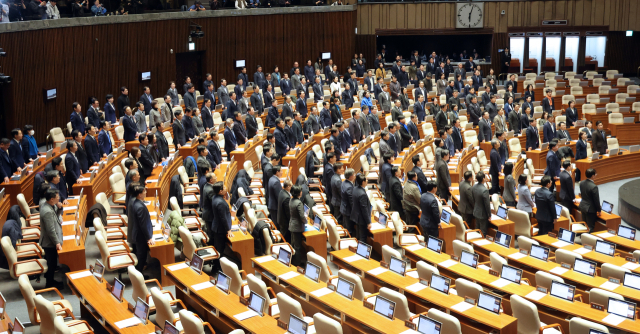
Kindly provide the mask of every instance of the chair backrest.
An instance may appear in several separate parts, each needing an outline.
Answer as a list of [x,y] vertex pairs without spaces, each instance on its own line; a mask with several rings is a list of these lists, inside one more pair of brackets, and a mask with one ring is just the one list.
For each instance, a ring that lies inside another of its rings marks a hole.
[[567,263],[573,266],[574,263],[576,258],[578,258],[582,259],[582,255],[579,254],[574,252],[562,249],[557,249],[555,253],[556,257],[555,261],[559,264],[566,263]]
[[569,332],[572,334],[589,334],[591,329],[594,329],[604,333],[610,333],[607,327],[598,323],[593,322],[577,317],[573,317],[569,322]]
[[409,320],[411,316],[407,299],[405,295],[399,292],[390,289],[386,287],[382,287],[379,291],[379,295],[387,299],[396,303],[395,312],[394,316],[399,319],[405,321]]
[[555,122],[556,126],[559,126],[559,123],[563,122],[566,123],[566,116],[562,115],[563,116],[559,116],[555,117]]
[[615,97],[615,102],[618,103],[626,103],[626,98],[630,97],[628,93],[617,93]]
[[56,314],[54,306],[52,302],[47,300],[41,295],[34,296],[35,307],[38,314],[40,318],[40,333],[45,334],[55,334],[54,325],[54,321]]
[[[429,135],[433,137],[434,137],[435,131],[433,127],[432,123],[425,123],[423,126],[423,134],[425,138]],[[388,122],[387,124],[389,124]]]
[[320,268],[320,271],[319,280],[323,282],[328,282],[330,277],[330,274],[328,266],[325,259],[314,252],[312,251],[307,253],[307,260]]
[[[553,88],[557,87],[557,81],[554,79],[547,79],[545,85],[548,87],[555,87]],[[550,73],[546,73],[545,75],[546,75]]]
[[171,208],[171,210],[177,212],[182,218],[182,215],[180,209],[178,201],[177,203],[177,199],[175,196],[171,196],[173,197],[170,197],[169,204]]
[[537,308],[535,304],[518,295],[514,294],[510,296],[511,307],[514,317],[518,319],[517,328],[517,334],[536,334],[540,333],[540,328],[541,326]]
[[562,98],[562,104],[567,104],[567,106],[570,101],[575,101],[575,96],[573,95],[563,95]]
[[368,161],[365,155],[361,155],[359,159],[360,159],[361,165],[365,176],[366,175],[367,175],[370,169],[369,166]]
[[280,313],[280,321],[285,322],[283,323],[289,324],[290,315],[292,314],[302,319],[303,315],[302,307],[300,303],[283,292],[279,292],[277,295],[277,303]]
[[106,240],[101,233],[96,233],[94,237],[98,246],[101,256],[102,263],[104,263],[106,267],[105,269],[109,270],[107,263],[109,263],[108,261],[109,255],[110,257],[110,252],[107,245],[105,240]]
[[548,81],[555,78],[556,74],[555,72],[546,72],[544,75],[545,79]]
[[37,320],[34,313],[29,310],[34,310],[35,304],[34,299],[36,295],[34,290],[27,275],[21,275],[18,279],[19,287],[26,304],[30,321],[33,325],[38,323],[38,318]]
[[603,78],[594,78],[592,81],[593,88],[594,87],[598,87],[602,86],[602,83],[606,80]]
[[394,256],[398,258],[402,259],[400,252],[399,252],[388,245],[383,245],[382,248],[383,259],[386,263],[390,263],[391,257]]
[[453,244],[454,255],[460,257],[461,255],[462,249],[471,253],[475,253],[473,248],[474,247],[469,244],[466,243],[459,240],[455,240],[454,239]]
[[[576,95],[583,95],[583,88],[580,86],[574,86],[572,85],[570,90],[571,94],[575,96]],[[579,80],[577,80],[578,82],[579,85]],[[575,80],[571,80],[572,82]]]
[[[582,107],[583,114],[596,114],[597,109],[595,104],[583,104]],[[592,103],[599,103],[597,102],[589,102]],[[598,99],[599,101],[599,98]]]
[[598,71],[587,71],[585,75],[585,77],[589,80],[593,80],[595,75],[599,74],[596,72]]
[[95,199],[97,203],[102,204],[107,214],[110,214],[111,212],[111,207],[107,197],[105,193],[103,192],[102,192],[98,194]]
[[314,320],[314,325],[317,333],[324,333],[341,334],[343,333],[342,329],[342,325],[337,321],[324,315],[319,312],[314,314],[313,318]]
[[63,317],[61,316],[56,316],[54,320],[54,328],[55,334],[72,334],[71,330],[66,324]]
[[[113,174],[109,176],[109,181],[113,192],[116,192],[125,193],[126,191],[125,176],[121,173],[111,173]],[[121,167],[117,166],[113,168],[117,168]]]
[[611,86],[609,85],[601,85],[598,89],[598,94],[608,94],[609,90],[611,90]]
[[542,271],[538,271],[535,273],[536,285],[538,285],[544,287],[545,287],[549,292],[551,287],[552,281],[557,281],[563,283],[565,282],[562,278],[552,274]]
[[220,257],[220,265],[222,269],[223,273],[231,278],[231,284],[229,288],[231,292],[239,296],[243,296],[241,289],[242,289],[242,285],[243,281],[236,264],[225,257]]
[[467,145],[471,144],[475,147],[476,146],[478,146],[479,141],[478,143],[477,132],[474,130],[468,130],[464,131],[464,146],[469,146]]
[[178,173],[180,176],[181,181],[184,185],[185,184],[189,182],[188,174],[186,172],[186,168],[183,166],[179,166],[178,169]]
[[613,149],[619,149],[619,145],[618,140],[617,138],[607,138],[607,145],[610,150]]
[[524,211],[512,208],[508,210],[508,219],[514,222],[515,232],[516,235],[522,235],[530,238],[532,237],[531,232],[531,224],[528,213]]
[[429,264],[423,261],[419,261],[416,263],[416,267],[418,274],[419,278],[422,279],[427,280],[429,283],[431,280],[432,274],[435,274],[440,275],[439,271],[436,267]]
[[128,169],[125,165],[125,163],[127,160],[128,159],[123,159],[120,164],[121,169],[123,173],[123,175],[125,175],[126,176],[129,170]]
[[593,103],[599,103],[600,101],[600,99],[599,94],[588,94],[587,97],[586,102]]
[[197,248],[194,241],[190,231],[184,226],[179,226],[178,229],[179,234],[182,240],[183,246],[182,252],[186,259],[190,261],[193,257],[193,255]]
[[465,240],[465,233],[467,229],[464,223],[462,216],[461,216],[454,212],[447,210],[447,211],[451,213],[451,217],[450,222],[452,222],[455,227],[456,233],[456,239],[464,242]]
[[29,218],[31,215],[29,206],[23,194],[21,193],[19,193],[16,197],[18,201],[19,206],[22,213],[26,218]]
[[124,140],[124,127],[121,125],[115,127],[114,131],[118,140]]
[[613,264],[607,263],[603,263],[601,266],[601,276],[605,278],[608,278],[613,277],[618,279],[622,282],[624,279],[624,274],[630,272],[630,270]]
[[253,178],[255,174],[252,163],[250,160],[248,160],[243,163],[243,167],[245,171],[246,171],[250,178]]
[[65,141],[65,137],[63,132],[61,128],[59,127],[55,127],[50,130],[50,134],[53,141],[59,143],[56,143],[54,147],[58,147],[62,145],[62,141],[63,143]]
[[537,78],[537,74],[535,73],[526,73],[525,76],[526,80],[535,80]]
[[358,300],[363,301],[365,296],[365,292],[363,287],[362,282],[359,276],[349,271],[342,269],[340,269],[338,273],[338,277],[345,279],[350,282],[354,284],[355,284],[354,294],[353,297]]
[[612,298],[620,300],[625,300],[620,294],[614,293],[610,291],[598,288],[592,288],[589,292],[589,302],[597,304],[607,306],[609,298]]
[[333,223],[334,222],[328,222],[327,224],[328,240],[331,247],[335,250],[339,250],[339,242],[340,238],[336,227]]
[[132,296],[133,300],[137,300],[137,298],[141,298],[145,302],[149,292],[145,282],[144,276],[132,265],[127,267],[128,275],[130,279],[133,290]]
[[480,166],[488,166],[489,163],[487,159],[486,154],[484,150],[479,150],[477,153],[477,159]]
[[520,142],[520,139],[517,137],[516,137],[509,139],[508,143],[509,147],[510,157],[516,157],[520,154],[522,150]]
[[463,278],[458,278],[455,282],[456,291],[460,297],[471,297],[478,301],[479,293],[483,291],[483,287],[478,284]]
[[494,210],[497,210],[501,203],[500,202],[500,195],[496,194],[492,194],[490,197],[491,203],[493,206]]
[[441,333],[454,334],[461,334],[461,326],[459,320],[455,317],[451,315],[441,311],[435,308],[431,308],[427,313],[428,317],[441,323],[442,324]]
[[632,105],[632,110],[638,112],[636,111],[640,111],[640,102],[634,102]]
[[620,109],[620,107],[618,103],[607,103],[605,106],[607,112],[619,113]]
[[252,274],[247,274],[247,282],[250,289],[253,292],[264,298],[266,300],[263,312],[268,315],[268,306],[272,303],[267,290],[266,284],[261,280],[256,277]]
[[535,88],[535,80],[532,80],[528,79],[523,82],[523,87],[525,87],[525,90],[529,85],[533,85]]
[[606,73],[606,78],[609,79],[614,79],[616,74],[620,73],[617,71],[619,70],[607,70]]
[[185,309],[179,311],[179,318],[181,322],[185,334],[186,333],[201,334],[205,334],[204,327],[202,321],[198,318],[191,312]]
[[522,235],[517,237],[517,238],[519,249],[523,249],[528,251],[526,252],[530,252],[532,244],[539,245],[539,242],[533,239],[532,239]]
[[491,269],[495,270],[496,272],[501,273],[502,269],[502,266],[508,264],[507,260],[498,254],[494,252],[490,252],[490,259]]
[[627,88],[627,93],[630,94],[636,94],[639,89],[640,91],[640,86],[638,85],[628,85]]
[[601,240],[603,239],[599,237],[588,233],[584,233],[580,235],[581,237],[581,241],[583,245],[588,245],[595,249],[596,244],[597,240]]
[[565,72],[565,79],[569,79],[570,80],[574,78],[576,74],[576,72],[568,71],[570,72]]
[[104,240],[107,240],[107,234],[105,229],[103,225],[100,217],[97,217],[93,219],[94,228],[96,232],[96,234],[101,234]]

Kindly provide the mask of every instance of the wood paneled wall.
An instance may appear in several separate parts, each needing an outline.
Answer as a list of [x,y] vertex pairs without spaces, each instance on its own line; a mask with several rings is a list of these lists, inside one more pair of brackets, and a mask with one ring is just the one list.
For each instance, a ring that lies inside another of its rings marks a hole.
[[[150,86],[153,97],[163,97],[171,80],[176,80],[176,53],[187,52],[190,20],[202,26],[205,37],[195,41],[197,51],[206,51],[202,71],[212,73],[217,88],[222,77],[234,84],[239,72],[233,68],[233,59],[246,59],[250,81],[258,64],[270,72],[278,64],[281,72],[288,72],[296,60],[303,64],[308,59],[314,59],[323,51],[330,51],[342,72],[354,54],[356,15],[354,11],[319,13],[221,17],[188,20],[184,19],[107,25],[84,26],[0,34],[0,45],[9,55],[0,59],[3,72],[13,77],[12,84],[0,86],[5,108],[2,128],[9,129],[27,124],[34,124],[38,142],[43,143],[48,130],[54,127],[65,127],[70,115],[72,102],[80,102],[84,113],[89,96],[98,97],[102,108],[106,94],[120,95],[119,87],[128,86],[132,105],[141,96],[143,86]],[[57,99],[43,103],[42,89],[57,88]],[[140,82],[138,71],[151,71],[151,81]],[[199,89],[203,83],[197,82],[195,86]]]
[[[640,1],[636,0],[548,0],[544,1],[525,1],[485,2],[485,13],[484,28],[493,28],[495,32],[508,32],[508,27],[533,27],[540,26],[542,20],[555,19],[567,19],[572,26],[609,26],[609,30],[615,31],[634,30],[640,30]],[[388,4],[362,3],[358,5],[358,34],[375,34],[376,29],[455,29],[454,13],[456,6],[455,2],[443,3],[426,2],[418,3]],[[506,15],[500,14],[503,9]]]

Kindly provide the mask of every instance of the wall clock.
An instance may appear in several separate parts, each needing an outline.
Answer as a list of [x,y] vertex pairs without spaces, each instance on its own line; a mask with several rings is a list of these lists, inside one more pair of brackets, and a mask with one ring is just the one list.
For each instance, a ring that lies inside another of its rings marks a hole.
[[484,2],[471,2],[467,3],[456,3],[456,28],[483,28],[484,10]]

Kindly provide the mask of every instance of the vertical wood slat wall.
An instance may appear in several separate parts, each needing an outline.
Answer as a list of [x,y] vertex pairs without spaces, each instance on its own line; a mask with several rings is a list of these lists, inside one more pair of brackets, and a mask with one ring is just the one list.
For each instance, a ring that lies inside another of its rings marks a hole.
[[[188,52],[189,20],[202,26],[206,37],[195,40],[197,51],[206,50],[203,62],[203,72],[212,73],[217,88],[222,77],[234,84],[239,71],[233,68],[234,59],[246,59],[250,81],[258,63],[271,74],[274,65],[279,65],[281,72],[288,72],[296,60],[303,64],[308,59],[314,60],[323,52],[331,52],[341,72],[347,67],[354,52],[355,41],[356,11],[350,12],[337,12],[224,17],[186,20],[173,20],[105,25],[84,26],[0,34],[0,45],[7,53],[7,58],[0,58],[3,73],[11,76],[13,80],[11,84],[0,87],[5,103],[5,110],[3,119],[5,131],[28,124],[34,125],[38,143],[44,142],[46,134],[52,127],[65,127],[70,115],[72,102],[80,102],[86,112],[88,97],[96,96],[103,107],[106,94],[120,95],[120,86],[128,86],[132,105],[141,96],[143,86],[149,85],[154,98],[163,97],[171,80],[176,80],[176,53]],[[42,89],[57,88],[57,99],[47,102],[43,102]],[[151,71],[151,80],[146,82],[139,81],[139,71]],[[195,83],[198,90],[203,83]]]

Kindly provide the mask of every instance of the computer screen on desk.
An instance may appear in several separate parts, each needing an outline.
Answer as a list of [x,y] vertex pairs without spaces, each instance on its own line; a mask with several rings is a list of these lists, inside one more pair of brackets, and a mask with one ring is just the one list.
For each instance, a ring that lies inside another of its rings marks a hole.
[[498,297],[485,292],[480,292],[477,305],[481,308],[496,314],[500,313],[501,302],[501,298]]
[[441,253],[443,242],[443,241],[437,238],[430,236],[428,238],[427,244],[427,248],[437,253]]
[[372,247],[362,242],[358,242],[358,244],[356,250],[356,254],[357,254],[363,257],[368,260],[369,259],[370,259]]
[[291,258],[291,252],[283,247],[281,247],[279,248],[278,257],[278,261],[285,265],[286,267],[290,266]]
[[451,216],[451,213],[448,211],[443,209],[442,212],[441,217],[441,221],[442,221],[448,224],[450,220]]
[[562,206],[558,204],[555,204],[556,216],[558,218],[562,217],[561,216],[562,208]]
[[167,320],[165,320],[165,326],[163,332],[162,330],[162,334],[178,334],[181,332]]
[[138,296],[135,307],[134,314],[142,323],[142,324],[146,325],[149,313],[149,305],[145,302],[139,297]]
[[394,316],[396,303],[378,295],[376,298],[374,309],[375,312],[392,320]]
[[299,318],[293,314],[290,314],[290,317],[288,327],[288,333],[295,334],[306,334],[307,332],[308,325],[304,320]]
[[636,304],[634,303],[621,300],[611,297],[609,297],[608,305],[607,310],[608,312],[628,319],[635,320],[636,310]]
[[595,275],[596,269],[596,263],[591,261],[578,258],[576,258],[574,262],[574,266],[573,268],[576,272],[593,277]]
[[567,230],[563,228],[560,228],[559,231],[558,235],[558,239],[568,243],[570,244],[574,244],[575,240],[575,233],[571,231]]
[[468,251],[463,250],[461,254],[460,261],[460,262],[473,268],[477,268],[478,262],[478,254],[468,252]]
[[440,334],[441,328],[442,327],[441,323],[432,319],[431,319],[424,315],[420,315],[418,323],[417,330],[420,334]]
[[450,279],[436,274],[432,274],[432,276],[430,284],[431,288],[432,288],[443,293],[448,294],[450,285]]
[[549,248],[544,247],[537,245],[533,244],[531,245],[530,256],[543,261],[547,261],[549,256],[550,251]]
[[194,270],[197,273],[201,275],[204,262],[203,258],[198,255],[199,254],[194,253],[193,256],[193,257],[190,263],[190,268]]
[[602,240],[597,240],[596,243],[595,251],[602,254],[610,256],[614,256],[615,253],[616,245],[612,243]]
[[629,287],[640,290],[640,275],[635,273],[630,273],[626,272],[624,276],[623,285]]
[[308,261],[306,265],[305,272],[305,276],[313,281],[317,283],[319,279],[320,271],[320,267]]
[[251,291],[249,299],[249,303],[248,307],[252,310],[259,314],[261,316],[263,316],[263,312],[266,299],[261,296],[252,291]]
[[618,228],[618,236],[631,240],[635,240],[636,230],[633,228],[628,227],[624,226],[621,223]]
[[508,215],[508,209],[502,206],[498,206],[496,213],[497,216],[504,220],[506,220]]
[[355,284],[348,281],[342,278],[339,278],[337,283],[336,290],[337,293],[350,300],[354,299],[353,298],[353,294],[355,289]]
[[392,271],[400,275],[404,276],[406,271],[406,262],[402,261],[402,259],[400,259],[394,256],[390,257],[389,269]]
[[607,212],[605,213],[611,214],[613,209],[613,204],[610,203],[606,201],[603,201],[602,206],[602,211]]
[[502,268],[501,277],[502,278],[510,281],[519,285],[522,277],[522,270],[503,264]]
[[223,273],[224,272],[218,272],[215,286],[218,288],[222,291],[228,294],[229,294],[229,287],[231,282],[231,278]]
[[125,286],[124,285],[118,278],[114,278],[114,281],[111,289],[111,293],[120,303],[122,300]]
[[508,234],[499,231],[496,232],[495,242],[500,245],[507,248],[510,248],[510,244],[512,236]]
[[379,224],[384,225],[382,226],[387,226],[388,217],[383,213],[381,212],[379,212],[378,219]]
[[575,291],[575,287],[571,285],[563,283],[556,281],[552,281],[550,295],[573,302]]

